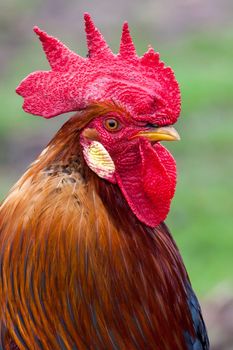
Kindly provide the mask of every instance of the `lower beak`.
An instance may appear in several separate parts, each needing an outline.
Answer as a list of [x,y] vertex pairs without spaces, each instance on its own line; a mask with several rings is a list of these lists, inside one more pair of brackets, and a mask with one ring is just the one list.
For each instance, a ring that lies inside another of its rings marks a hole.
[[180,140],[180,137],[178,133],[174,127],[170,126],[168,127],[163,127],[155,128],[143,131],[141,131],[135,135],[134,134],[133,138],[138,137],[144,137],[148,139],[150,141],[175,141]]

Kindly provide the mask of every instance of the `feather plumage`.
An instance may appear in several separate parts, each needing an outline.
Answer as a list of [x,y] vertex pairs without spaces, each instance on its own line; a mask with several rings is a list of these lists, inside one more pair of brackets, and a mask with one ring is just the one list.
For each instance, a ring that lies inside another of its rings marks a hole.
[[18,182],[2,205],[0,211],[0,255],[1,269],[0,298],[1,302],[0,329],[8,331],[10,336],[20,349],[58,350],[63,349],[175,349],[187,349],[185,332],[195,339],[196,333],[189,307],[187,287],[188,278],[176,246],[164,223],[153,229],[145,226],[135,217],[117,186],[99,178],[85,165],[77,139],[79,134],[80,118],[73,118],[61,130],[38,159]]

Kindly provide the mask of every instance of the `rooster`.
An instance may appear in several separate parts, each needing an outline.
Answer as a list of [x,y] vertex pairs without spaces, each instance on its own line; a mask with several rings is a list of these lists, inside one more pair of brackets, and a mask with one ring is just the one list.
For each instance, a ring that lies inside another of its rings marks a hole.
[[198,350],[209,349],[209,343],[199,304],[192,288],[180,254],[164,221],[169,211],[176,184],[176,166],[173,157],[159,142],[179,140],[179,135],[172,125],[176,122],[180,112],[180,96],[179,87],[172,70],[161,61],[158,54],[150,47],[142,57],[137,56],[127,23],[123,27],[119,53],[114,55],[88,14],[84,14],[88,53],[86,59],[69,50],[63,43],[36,27],[34,31],[39,36],[52,71],[36,71],[23,80],[16,90],[24,99],[24,110],[32,114],[50,118],[65,112],[75,111],[75,115],[70,118],[12,189],[0,208],[0,348],[6,350],[20,349],[39,350],[83,350],[87,349],[114,350],[134,349],[141,350]]

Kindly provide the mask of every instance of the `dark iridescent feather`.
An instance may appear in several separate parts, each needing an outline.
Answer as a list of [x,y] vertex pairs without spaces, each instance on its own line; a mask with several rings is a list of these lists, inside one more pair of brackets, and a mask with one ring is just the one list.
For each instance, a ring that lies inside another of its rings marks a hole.
[[209,341],[206,328],[203,319],[200,306],[196,296],[190,284],[188,283],[187,285],[188,303],[192,318],[195,331],[195,335],[193,338],[189,333],[188,335],[187,331],[185,335],[188,348],[188,350],[208,350],[209,348]]

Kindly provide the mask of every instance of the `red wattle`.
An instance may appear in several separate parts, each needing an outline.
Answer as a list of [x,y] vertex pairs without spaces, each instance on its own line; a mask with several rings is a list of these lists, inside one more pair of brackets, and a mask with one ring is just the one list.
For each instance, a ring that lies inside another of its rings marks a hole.
[[158,143],[153,147],[149,141],[143,138],[141,138],[137,146],[137,150],[135,152],[135,147],[129,151],[128,148],[117,162],[116,167],[116,176],[117,182],[127,201],[131,209],[139,220],[143,222],[149,226],[154,227],[161,223],[166,217],[169,211],[171,200],[175,192],[176,178],[176,167],[174,159],[166,149]]

